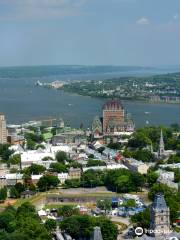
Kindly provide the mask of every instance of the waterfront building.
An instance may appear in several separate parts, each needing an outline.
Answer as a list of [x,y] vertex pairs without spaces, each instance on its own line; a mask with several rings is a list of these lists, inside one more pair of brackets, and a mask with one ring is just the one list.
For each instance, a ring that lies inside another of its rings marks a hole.
[[168,234],[170,231],[170,212],[169,207],[167,207],[164,197],[165,196],[161,193],[157,193],[155,196],[155,197],[150,209],[150,229],[153,230],[153,236],[157,237],[160,236]]
[[0,114],[0,144],[6,144],[7,142],[7,134],[6,121],[5,117],[1,112]]
[[125,112],[123,107],[119,100],[110,100],[106,102],[103,107],[103,132],[106,133],[117,132],[118,130],[123,131],[122,126],[123,128],[125,117]]
[[131,118],[130,115],[126,114],[125,110],[122,104],[119,100],[115,99],[111,99],[106,102],[103,107],[102,111],[102,115],[103,115],[102,119],[96,116],[93,121],[92,126],[92,134],[95,139],[98,138],[102,138],[104,137],[108,142],[108,138],[110,137],[114,142],[118,141],[120,135],[124,135],[127,133],[133,133],[135,127],[134,123]]

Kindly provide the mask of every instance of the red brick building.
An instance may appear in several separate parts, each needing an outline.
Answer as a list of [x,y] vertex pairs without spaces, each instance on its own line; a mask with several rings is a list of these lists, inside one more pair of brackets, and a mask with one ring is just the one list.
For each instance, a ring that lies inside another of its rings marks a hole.
[[118,100],[113,99],[106,102],[103,107],[103,133],[105,134],[109,134],[113,133],[114,134],[119,132],[130,131],[134,129],[134,125],[133,122],[128,120],[123,107],[120,101]]

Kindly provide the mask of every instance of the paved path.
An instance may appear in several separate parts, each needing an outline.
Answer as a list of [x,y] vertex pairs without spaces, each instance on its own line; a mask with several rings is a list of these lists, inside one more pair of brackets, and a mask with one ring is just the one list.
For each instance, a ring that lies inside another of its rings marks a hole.
[[122,223],[128,226],[129,224],[130,226],[130,219],[128,218],[119,217],[115,216],[111,216],[111,220],[117,222]]

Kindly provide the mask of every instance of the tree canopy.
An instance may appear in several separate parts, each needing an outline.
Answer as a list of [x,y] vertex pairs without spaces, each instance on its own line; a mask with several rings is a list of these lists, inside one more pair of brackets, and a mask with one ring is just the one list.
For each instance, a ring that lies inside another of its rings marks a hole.
[[15,240],[19,239],[24,240],[51,240],[52,238],[51,234],[41,222],[41,221],[36,212],[34,207],[30,204],[29,203],[25,203],[16,209],[12,207],[8,207],[1,213],[0,214],[0,239],[3,240]]
[[44,191],[49,190],[52,186],[52,188],[57,187],[60,182],[58,178],[58,177],[51,175],[45,175],[41,177],[38,182],[37,185],[40,191]]

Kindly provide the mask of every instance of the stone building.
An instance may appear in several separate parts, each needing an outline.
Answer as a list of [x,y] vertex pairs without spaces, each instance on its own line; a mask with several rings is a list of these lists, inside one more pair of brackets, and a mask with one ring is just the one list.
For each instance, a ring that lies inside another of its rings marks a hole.
[[93,121],[92,126],[92,130],[94,138],[98,138],[102,137],[103,131],[102,127],[102,123],[99,117],[97,116],[96,116]]
[[68,174],[69,172],[69,178],[72,179],[80,179],[81,177],[81,169],[79,168],[71,168],[73,167],[70,168]]
[[103,116],[101,120],[99,117],[95,117],[94,120],[92,124],[92,131],[94,138],[113,136],[113,137],[125,134],[127,132],[133,132],[135,127],[134,123],[128,114],[126,114],[124,108],[119,100],[113,99],[112,100],[108,100],[104,105],[102,111],[103,109]]
[[92,235],[91,240],[103,240],[101,230],[101,228],[97,226],[93,228],[95,229],[94,230]]
[[150,229],[153,230],[153,234],[156,238],[157,237],[161,235],[165,235],[169,233],[170,231],[170,212],[169,207],[167,207],[164,197],[165,196],[161,193],[159,193],[155,195],[154,201],[151,206],[150,213]]
[[125,158],[124,157],[123,162],[126,167],[128,167],[128,169],[134,172],[139,172],[141,174],[147,174],[148,170],[150,166],[145,163],[141,161],[137,161],[136,159],[130,158]]

